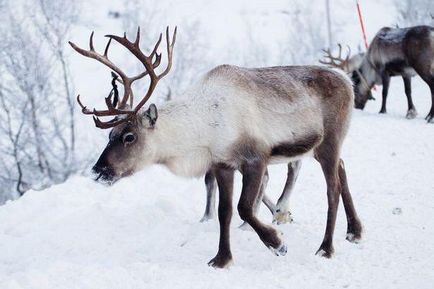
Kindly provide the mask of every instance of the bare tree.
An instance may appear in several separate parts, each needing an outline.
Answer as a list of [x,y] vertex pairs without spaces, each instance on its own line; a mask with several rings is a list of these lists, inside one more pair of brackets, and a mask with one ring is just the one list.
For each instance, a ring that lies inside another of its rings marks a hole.
[[[11,111],[10,107],[13,107],[7,100],[3,92],[11,93],[0,86],[0,106],[3,112],[0,118],[1,122],[0,127],[1,132],[7,137],[3,141],[1,153],[10,157],[9,166],[4,156],[1,161],[2,167],[1,174],[0,176],[2,185],[11,186],[15,183],[15,191],[21,196],[24,192],[23,184],[25,184],[22,165],[22,161],[20,151],[21,138],[24,128],[26,114],[23,113],[19,119],[13,119],[13,114]],[[23,107],[18,107],[22,111],[26,111],[27,103],[23,103]],[[2,196],[0,196],[0,203],[4,201]],[[11,173],[11,169],[16,169],[15,173]]]
[[[0,5],[1,12],[4,16],[0,28],[2,39],[0,43],[0,75],[2,80],[0,84],[0,136],[1,142],[0,191],[0,203],[10,198],[18,197],[30,189],[42,189],[54,183],[62,182],[77,168],[73,155],[75,145],[74,118],[74,109],[72,97],[70,76],[62,42],[67,35],[72,22],[62,19],[60,7],[51,6],[51,1],[40,0],[32,8],[17,12],[17,7],[7,2]],[[66,6],[63,12],[67,12]]]
[[70,166],[75,166],[75,127],[74,122],[75,107],[74,98],[72,92],[71,74],[68,68],[68,60],[65,54],[65,47],[72,25],[76,23],[79,15],[79,6],[78,1],[59,0],[55,1],[45,0],[39,0],[36,6],[37,13],[33,14],[33,22],[38,31],[44,38],[48,44],[60,66],[62,78],[65,102],[68,108],[69,120],[69,147],[67,161]]

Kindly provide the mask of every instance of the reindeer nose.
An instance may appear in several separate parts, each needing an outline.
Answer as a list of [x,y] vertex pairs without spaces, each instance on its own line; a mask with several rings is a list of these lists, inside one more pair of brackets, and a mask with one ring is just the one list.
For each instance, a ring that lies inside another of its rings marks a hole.
[[95,165],[94,167],[93,165],[92,171],[95,176],[95,181],[97,181],[105,183],[109,183],[111,184],[115,176],[115,174],[112,168],[106,166],[102,167]]

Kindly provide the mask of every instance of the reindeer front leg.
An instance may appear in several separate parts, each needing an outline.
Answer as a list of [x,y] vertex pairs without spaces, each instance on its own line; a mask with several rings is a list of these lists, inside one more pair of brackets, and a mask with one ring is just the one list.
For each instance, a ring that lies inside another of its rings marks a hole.
[[[260,207],[261,202],[263,202],[271,212],[274,216],[274,212],[276,211],[276,207],[268,197],[266,196],[265,191],[268,183],[269,177],[268,171],[266,168],[264,175],[263,175],[259,193],[255,201],[253,208],[253,212],[255,216],[257,215]],[[245,221],[239,226],[240,229],[245,230],[250,230],[252,229],[250,225]]]
[[217,255],[213,259],[209,261],[208,265],[218,268],[226,268],[232,261],[232,256],[230,246],[230,225],[232,214],[232,200],[233,190],[234,170],[223,166],[219,166],[214,169],[214,174],[216,178],[219,190],[219,194],[218,217],[220,225],[220,232],[219,247]]
[[262,160],[255,160],[249,161],[242,165],[243,185],[240,199],[238,205],[238,211],[242,220],[247,222],[256,232],[265,245],[277,255],[285,255],[287,251],[287,248],[278,235],[277,231],[273,228],[262,223],[254,214],[254,205],[259,193],[260,188],[265,170],[267,164]]
[[379,113],[386,113],[387,111],[386,106],[387,98],[390,82],[390,77],[386,72],[382,72],[381,75],[383,88],[382,91],[382,104],[381,109]]

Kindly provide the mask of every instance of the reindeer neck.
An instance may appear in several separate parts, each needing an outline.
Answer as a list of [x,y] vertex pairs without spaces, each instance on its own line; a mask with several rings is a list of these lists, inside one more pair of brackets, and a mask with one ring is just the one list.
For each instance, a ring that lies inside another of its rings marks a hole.
[[171,160],[188,157],[192,155],[199,155],[207,151],[209,137],[206,135],[207,129],[202,126],[208,122],[204,121],[207,116],[197,109],[199,107],[195,102],[191,100],[176,100],[168,102],[161,106],[158,111],[158,117],[156,125],[149,140],[152,142],[153,149],[158,160],[157,162],[165,163]]

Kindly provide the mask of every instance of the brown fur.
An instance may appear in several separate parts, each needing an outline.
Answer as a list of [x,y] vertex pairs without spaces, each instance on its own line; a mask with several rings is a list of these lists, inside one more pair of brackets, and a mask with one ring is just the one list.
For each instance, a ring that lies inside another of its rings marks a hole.
[[272,148],[271,156],[284,156],[289,158],[294,157],[305,154],[313,149],[321,140],[322,136],[318,135],[313,135],[307,137],[303,139],[298,142],[292,143],[282,143]]

